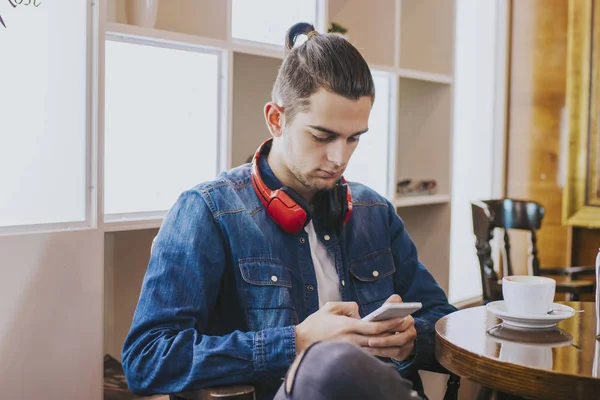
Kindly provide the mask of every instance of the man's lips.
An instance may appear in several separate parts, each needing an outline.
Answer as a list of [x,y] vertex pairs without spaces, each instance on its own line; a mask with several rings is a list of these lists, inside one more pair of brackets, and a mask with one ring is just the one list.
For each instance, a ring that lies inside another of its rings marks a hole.
[[318,172],[319,176],[326,178],[336,178],[340,176],[341,175],[341,171],[331,171],[323,170],[319,169]]

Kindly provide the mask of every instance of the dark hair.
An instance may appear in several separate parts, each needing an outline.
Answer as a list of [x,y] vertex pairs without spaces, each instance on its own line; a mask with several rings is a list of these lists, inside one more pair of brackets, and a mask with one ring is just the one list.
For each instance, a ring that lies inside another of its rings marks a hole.
[[[285,108],[286,120],[291,121],[296,113],[308,109],[310,96],[321,88],[349,99],[356,100],[363,96],[370,96],[373,103],[375,96],[374,84],[368,64],[359,52],[350,42],[340,35],[332,33],[322,34],[315,31],[314,26],[308,23],[297,23],[288,30],[285,41],[286,55],[280,68],[272,92],[272,100]],[[297,37],[303,34],[307,35],[309,40],[294,48]]]

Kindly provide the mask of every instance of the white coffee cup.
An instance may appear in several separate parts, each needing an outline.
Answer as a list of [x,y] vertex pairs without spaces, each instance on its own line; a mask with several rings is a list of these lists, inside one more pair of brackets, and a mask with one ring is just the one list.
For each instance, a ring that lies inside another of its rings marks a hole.
[[545,315],[552,307],[555,295],[556,281],[553,279],[544,277],[523,275],[506,276],[502,280],[502,289],[504,301],[509,312],[522,315]]

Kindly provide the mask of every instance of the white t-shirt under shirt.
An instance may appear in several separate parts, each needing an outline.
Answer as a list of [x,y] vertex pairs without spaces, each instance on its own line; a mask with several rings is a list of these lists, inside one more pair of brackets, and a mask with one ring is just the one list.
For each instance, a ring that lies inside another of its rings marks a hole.
[[340,302],[341,298],[339,286],[339,278],[335,266],[335,262],[323,244],[318,239],[311,220],[305,228],[308,235],[309,243],[317,282],[319,302],[319,308],[329,301],[333,301]]

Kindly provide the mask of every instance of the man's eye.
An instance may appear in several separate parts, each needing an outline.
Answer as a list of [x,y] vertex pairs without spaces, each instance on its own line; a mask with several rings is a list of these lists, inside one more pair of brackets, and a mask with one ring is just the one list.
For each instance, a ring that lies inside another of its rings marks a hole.
[[331,137],[326,137],[324,138],[313,135],[311,136],[318,142],[327,142],[331,141]]
[[350,142],[358,142],[360,137],[358,136],[354,136],[352,137],[351,137],[347,140]]

